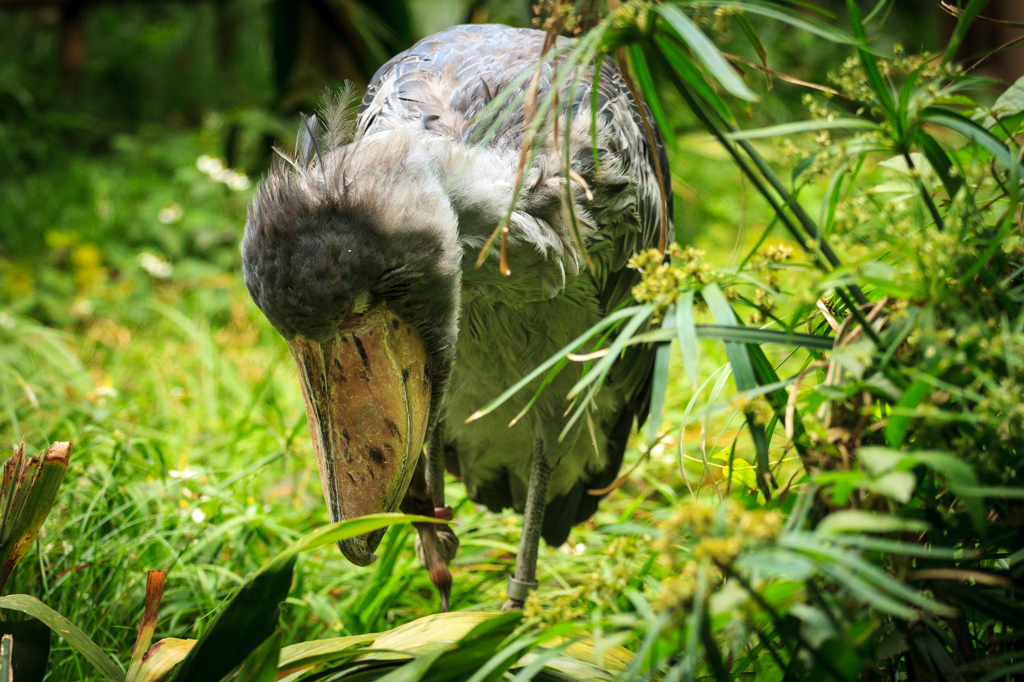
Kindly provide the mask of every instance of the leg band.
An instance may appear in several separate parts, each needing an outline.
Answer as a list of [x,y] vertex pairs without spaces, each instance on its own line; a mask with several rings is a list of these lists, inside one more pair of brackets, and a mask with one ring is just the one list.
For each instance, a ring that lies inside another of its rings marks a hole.
[[508,580],[507,591],[508,598],[521,602],[525,602],[530,592],[535,590],[539,587],[539,582],[525,582],[517,580],[514,575],[510,575]]

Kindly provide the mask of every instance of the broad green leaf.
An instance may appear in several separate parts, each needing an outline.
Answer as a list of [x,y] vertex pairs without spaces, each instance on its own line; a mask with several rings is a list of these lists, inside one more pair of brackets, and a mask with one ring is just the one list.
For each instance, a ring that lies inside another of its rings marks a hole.
[[280,672],[287,672],[305,668],[324,661],[333,661],[357,655],[362,648],[374,642],[380,635],[376,633],[309,641],[283,647],[280,654],[279,665]]
[[758,100],[757,96],[738,75],[707,36],[675,5],[662,4],[654,6],[654,11],[661,15],[691,49],[696,57],[710,74],[728,91],[733,95],[752,102]]
[[184,659],[195,644],[197,640],[187,639],[166,638],[159,641],[151,647],[147,653],[135,678],[135,682],[158,682],[165,679],[175,667]]
[[1024,111],[1024,76],[1021,76],[1002,93],[994,103],[981,123],[982,127],[991,130],[996,126],[998,119],[1014,116]]
[[861,533],[920,532],[930,528],[927,523],[918,520],[902,518],[898,516],[878,513],[861,510],[842,510],[830,514],[821,521],[816,528],[816,533],[823,535],[854,532]]
[[231,677],[232,682],[274,682],[277,676],[279,658],[284,631],[278,630],[249,654],[243,663],[237,675]]
[[441,613],[421,618],[379,635],[374,643],[374,648],[401,651],[412,650],[426,642],[444,641],[453,643],[468,635],[476,627],[494,617],[494,612],[453,612],[451,613]]
[[66,618],[37,599],[28,595],[18,594],[0,598],[0,609],[10,609],[25,613],[43,622],[54,632],[65,640],[98,670],[103,678],[112,682],[124,682],[125,675],[111,659],[84,633]]
[[878,477],[896,469],[905,456],[903,452],[882,447],[864,446],[856,450],[857,460],[866,471],[873,477]]
[[173,682],[219,682],[223,677],[246,659],[258,643],[266,641],[277,628],[281,602],[286,598],[291,587],[293,570],[298,553],[395,524],[417,522],[436,522],[436,519],[398,514],[377,514],[339,522],[319,529],[299,540],[266,564],[241,587],[214,620],[175,672]]

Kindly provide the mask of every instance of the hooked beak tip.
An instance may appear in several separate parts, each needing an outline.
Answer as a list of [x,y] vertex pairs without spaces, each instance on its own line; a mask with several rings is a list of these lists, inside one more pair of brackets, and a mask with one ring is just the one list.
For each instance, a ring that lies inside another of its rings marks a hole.
[[359,566],[368,566],[377,560],[378,556],[374,553],[380,542],[386,529],[382,529],[357,537],[338,541],[337,546],[345,557],[352,563]]

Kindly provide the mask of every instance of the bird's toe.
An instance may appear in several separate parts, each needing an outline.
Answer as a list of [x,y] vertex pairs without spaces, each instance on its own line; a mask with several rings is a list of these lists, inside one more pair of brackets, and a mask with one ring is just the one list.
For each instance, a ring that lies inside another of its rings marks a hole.
[[519,611],[523,610],[524,602],[514,599],[508,599],[502,607],[501,611],[504,612],[515,611]]

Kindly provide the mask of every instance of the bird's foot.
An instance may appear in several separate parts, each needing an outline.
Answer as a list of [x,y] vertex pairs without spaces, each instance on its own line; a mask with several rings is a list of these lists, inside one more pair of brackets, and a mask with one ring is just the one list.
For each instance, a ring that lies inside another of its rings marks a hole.
[[517,611],[523,610],[524,606],[524,602],[514,599],[508,599],[503,605],[501,609],[502,612]]

